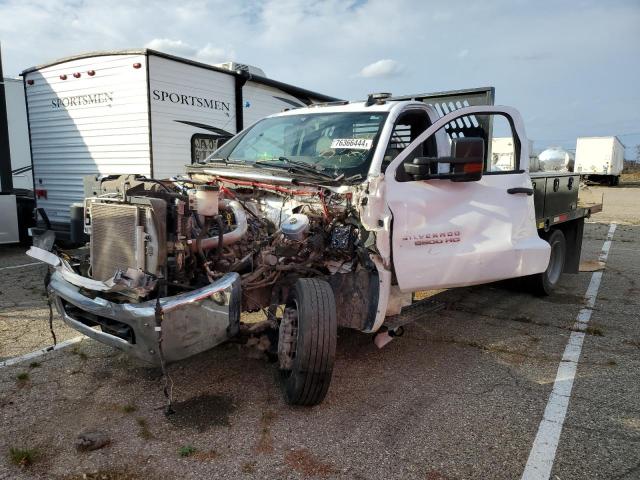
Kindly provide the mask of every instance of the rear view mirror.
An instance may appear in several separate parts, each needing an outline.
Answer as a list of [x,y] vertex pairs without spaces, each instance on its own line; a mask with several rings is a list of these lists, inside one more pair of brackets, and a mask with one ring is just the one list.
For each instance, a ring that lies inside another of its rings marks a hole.
[[[448,179],[454,182],[460,182],[477,181],[481,179],[484,165],[485,147],[483,138],[465,137],[452,139],[451,156],[447,157],[416,157],[412,162],[404,164],[405,173],[415,180]],[[439,164],[449,164],[449,168],[438,168]]]
[[467,138],[458,138],[452,140],[451,155],[456,162],[451,164],[452,173],[456,175],[450,179],[453,181],[477,181],[481,179],[483,171],[485,152],[485,144],[484,139],[475,137],[469,137]]

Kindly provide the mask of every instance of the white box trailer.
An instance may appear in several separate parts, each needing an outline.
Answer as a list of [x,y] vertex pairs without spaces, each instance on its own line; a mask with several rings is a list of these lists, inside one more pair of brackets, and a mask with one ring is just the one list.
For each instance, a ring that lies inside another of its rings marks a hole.
[[[497,170],[509,170],[514,163],[515,150],[513,141],[513,137],[493,137],[491,140],[491,151],[489,157],[493,166]],[[530,162],[530,171],[537,171],[537,158],[533,152],[533,140],[528,140],[528,147]],[[531,169],[532,163],[536,168]]]
[[614,136],[608,137],[579,137],[576,143],[575,166],[574,171],[591,180],[595,181],[606,182],[613,186],[619,184],[619,177],[623,169],[624,157],[624,146],[618,138]]
[[26,93],[37,209],[58,236],[64,238],[69,228],[71,205],[84,199],[83,177],[90,175],[137,174],[160,179],[182,174],[186,165],[203,159],[231,136],[268,114],[315,103],[338,100],[331,97],[254,74],[258,69],[235,63],[213,66],[147,49],[83,54],[25,70],[22,74]]

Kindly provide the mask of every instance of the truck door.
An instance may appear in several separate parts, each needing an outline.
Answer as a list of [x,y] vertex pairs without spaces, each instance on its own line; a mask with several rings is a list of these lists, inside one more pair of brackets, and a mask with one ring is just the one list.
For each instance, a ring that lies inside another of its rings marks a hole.
[[[392,218],[392,256],[395,273],[400,289],[404,291],[454,287],[484,283],[542,272],[546,269],[551,248],[537,233],[531,180],[528,173],[528,146],[521,117],[514,108],[487,106],[474,106],[457,110],[442,117],[420,135],[389,164],[385,174],[385,195]],[[494,134],[511,136],[513,149],[510,161],[502,148],[500,155],[492,155],[492,129]]]

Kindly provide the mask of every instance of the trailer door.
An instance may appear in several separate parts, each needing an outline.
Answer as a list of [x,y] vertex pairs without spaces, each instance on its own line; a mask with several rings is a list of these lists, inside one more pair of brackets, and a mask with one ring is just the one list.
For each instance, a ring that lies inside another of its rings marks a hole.
[[[401,290],[406,291],[472,285],[542,272],[548,266],[550,246],[539,237],[536,227],[532,185],[528,172],[528,147],[521,118],[516,110],[504,107],[477,106],[463,108],[442,117],[418,137],[392,161],[385,173],[386,198],[392,217],[392,254],[396,277]],[[451,151],[463,143],[456,139],[476,137],[475,145],[482,145],[484,163],[476,165],[483,170],[481,178],[475,181],[455,181],[448,172],[455,167],[445,162],[459,154]],[[482,128],[487,124],[500,136],[512,135],[513,149],[512,162],[492,158],[490,136]],[[406,164],[429,163],[430,174],[414,176]]]

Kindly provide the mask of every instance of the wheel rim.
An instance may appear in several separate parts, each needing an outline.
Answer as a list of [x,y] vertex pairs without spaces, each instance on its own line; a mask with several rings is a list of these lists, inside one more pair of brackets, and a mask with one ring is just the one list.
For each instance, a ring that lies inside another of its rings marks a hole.
[[292,369],[296,354],[298,339],[298,319],[299,315],[297,302],[294,301],[292,305],[286,307],[280,325],[278,350],[279,364],[281,370],[286,374],[290,374]]
[[551,245],[551,249],[549,266],[547,270],[547,278],[550,284],[554,285],[558,282],[562,272],[563,261],[560,242],[556,241]]

